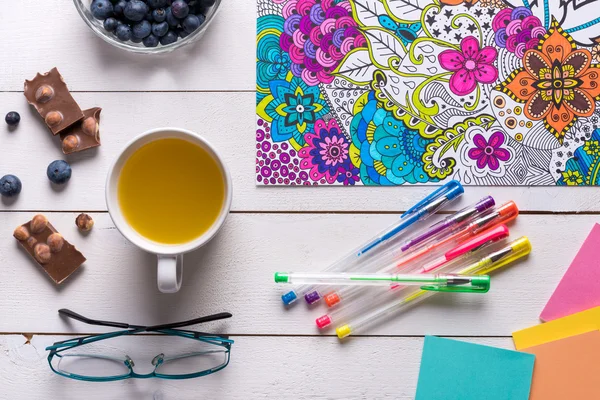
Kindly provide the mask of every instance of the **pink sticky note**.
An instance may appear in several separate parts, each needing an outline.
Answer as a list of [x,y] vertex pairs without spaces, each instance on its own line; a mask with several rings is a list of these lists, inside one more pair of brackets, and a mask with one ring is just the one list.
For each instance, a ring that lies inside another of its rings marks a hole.
[[600,306],[600,225],[595,224],[587,238],[540,315],[540,319],[544,321],[549,321],[598,306]]

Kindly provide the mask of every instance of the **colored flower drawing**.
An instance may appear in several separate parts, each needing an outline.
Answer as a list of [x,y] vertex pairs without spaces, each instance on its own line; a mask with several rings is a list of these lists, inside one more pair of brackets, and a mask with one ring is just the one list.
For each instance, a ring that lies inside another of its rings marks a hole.
[[526,103],[524,112],[528,118],[535,121],[543,119],[548,130],[555,135],[561,144],[566,133],[578,117],[591,116],[595,109],[595,102],[600,99],[600,85],[597,81],[600,75],[595,65],[591,65],[592,55],[588,49],[578,49],[569,36],[554,21],[550,30],[540,45],[537,50],[527,50],[523,57],[524,67],[516,71],[499,87],[517,101]]
[[464,143],[462,149],[462,160],[465,165],[469,167],[474,176],[479,177],[483,177],[489,175],[499,177],[504,176],[507,164],[513,159],[514,150],[507,145],[508,138],[504,132],[493,128],[486,131],[483,127],[477,126],[469,127],[464,136]]
[[288,80],[271,80],[270,85],[270,94],[263,99],[257,106],[258,115],[268,122],[272,122],[272,134],[273,141],[278,142],[293,139],[299,147],[305,144],[304,133],[312,131],[315,121],[329,112],[329,107],[323,98],[318,87],[309,86],[300,79],[288,73]]
[[336,69],[340,62],[352,49],[365,46],[366,41],[358,29],[357,24],[350,14],[351,7],[348,1],[323,0],[291,0],[283,6],[282,14],[285,19],[284,31],[280,38],[280,48],[289,54],[292,62],[290,69],[295,76],[300,77],[309,85],[316,85],[320,83],[331,83],[335,77],[330,73]]
[[261,17],[258,21],[257,52],[257,63],[256,67],[257,79],[257,100],[260,101],[269,93],[269,83],[273,80],[280,80],[285,78],[289,72],[291,61],[289,55],[280,48],[279,43],[280,36],[283,31],[284,21],[282,17],[271,15]]
[[455,50],[446,50],[439,54],[439,61],[442,68],[453,72],[449,82],[451,91],[457,95],[462,96],[468,95],[474,91],[478,83],[487,84],[494,83],[498,77],[498,72],[496,68],[493,64],[497,55],[497,50],[489,45],[480,50],[478,41],[474,36],[469,36],[461,41],[461,51]]
[[517,7],[513,9],[507,8],[500,11],[494,18],[492,25],[495,35],[495,42],[498,47],[502,48],[506,48],[509,52],[514,53],[517,57],[522,58],[526,50],[534,49],[544,37],[546,30],[539,19],[532,14],[531,10],[526,7]]
[[308,145],[300,149],[299,154],[302,160],[300,162],[300,169],[309,170],[309,175],[312,180],[317,181],[323,178],[330,184],[336,181],[340,172],[340,167],[345,174],[344,164],[349,164],[349,142],[342,133],[336,121],[331,119],[327,124],[321,119],[314,124],[315,133],[308,133],[304,136]]

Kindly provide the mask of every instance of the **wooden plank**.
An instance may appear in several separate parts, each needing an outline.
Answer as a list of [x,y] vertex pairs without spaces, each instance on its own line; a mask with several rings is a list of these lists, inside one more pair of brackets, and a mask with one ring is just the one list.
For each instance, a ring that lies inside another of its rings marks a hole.
[[[192,380],[170,381],[157,379],[135,380],[94,384],[67,379],[52,373],[47,363],[44,348],[55,341],[64,340],[64,336],[34,336],[27,345],[26,338],[20,335],[0,336],[0,372],[3,377],[3,393],[10,398],[47,398],[50,394],[53,398],[98,400],[127,398],[168,400],[177,399],[222,399],[241,400],[261,398],[326,399],[364,399],[385,398],[405,400],[414,399],[420,364],[423,342],[423,338],[356,338],[341,345],[333,338],[297,337],[235,337],[229,366],[218,373]],[[462,340],[492,346],[513,349],[510,338],[471,338]],[[141,351],[140,346],[131,351]]]
[[[319,334],[313,320],[327,310],[322,306],[309,310],[301,302],[288,311],[281,305],[280,294],[290,288],[274,285],[273,278],[274,271],[319,271],[388,225],[396,217],[387,215],[364,215],[232,214],[217,238],[202,249],[186,256],[183,287],[178,294],[160,294],[156,287],[155,257],[139,250],[125,240],[114,227],[107,214],[92,214],[97,223],[90,235],[83,237],[75,230],[75,213],[53,213],[47,215],[58,231],[81,250],[89,261],[60,288],[56,288],[10,237],[13,228],[32,217],[33,213],[0,213],[0,221],[4,238],[0,243],[0,264],[2,268],[0,314],[0,332],[98,332],[97,328],[76,322],[67,323],[59,318],[56,311],[61,308],[68,308],[93,318],[116,320],[141,324],[158,324],[226,311],[235,316],[224,325],[226,332],[233,334]],[[495,274],[491,292],[485,295],[440,294],[384,324],[369,330],[367,334],[390,335],[508,336],[514,331],[539,323],[538,315],[597,218],[586,216],[554,216],[524,215],[511,227],[513,238],[528,234],[534,247],[533,253],[527,260]]]
[[[71,1],[57,0],[47,0],[41,3],[26,1],[16,2],[13,7],[8,8],[2,13],[3,32],[19,32],[3,44],[2,71],[0,75],[0,91],[22,91],[24,80],[33,78],[37,72],[45,72],[56,66],[64,77],[71,90],[82,91],[219,90],[255,90],[256,2],[246,0],[224,1],[213,23],[199,42],[167,55],[149,55],[131,54],[107,44],[90,30],[78,14]],[[25,27],[36,27],[28,33]]]
[[[22,114],[20,126],[14,131],[9,131],[5,125],[0,126],[0,174],[13,173],[20,177],[24,185],[22,194],[14,201],[2,200],[0,210],[105,210],[104,189],[106,173],[113,159],[129,140],[146,130],[162,126],[178,126],[201,133],[219,149],[231,170],[234,187],[233,211],[386,211],[399,212],[405,210],[432,191],[432,187],[377,188],[373,187],[347,188],[265,187],[255,188],[255,161],[254,112],[254,93],[132,93],[76,93],[75,97],[82,107],[102,106],[101,127],[102,146],[96,150],[91,150],[67,157],[73,166],[73,179],[59,191],[52,187],[46,177],[46,167],[52,160],[64,158],[56,138],[52,137],[37,114],[26,103],[21,93],[0,93],[0,110],[14,109]],[[539,187],[532,188],[520,187],[468,187],[463,201],[452,205],[452,209],[460,208],[490,194],[497,196],[498,200],[515,200],[522,210],[537,211],[577,211],[600,212],[600,192],[594,188]]]

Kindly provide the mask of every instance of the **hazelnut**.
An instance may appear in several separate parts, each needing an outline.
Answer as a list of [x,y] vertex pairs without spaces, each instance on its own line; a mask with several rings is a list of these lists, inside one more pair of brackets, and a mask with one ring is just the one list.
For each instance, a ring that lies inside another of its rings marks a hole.
[[42,85],[36,90],[35,97],[36,101],[40,103],[45,103],[52,99],[54,95],[54,91],[53,88],[47,85]]
[[48,245],[40,243],[39,243],[35,246],[34,251],[34,256],[37,261],[41,264],[47,264],[50,260],[52,256],[50,248]]
[[30,236],[28,229],[24,226],[20,226],[15,229],[13,235],[17,240],[22,241],[27,240]]
[[76,136],[72,135],[68,135],[63,139],[62,144],[62,148],[64,152],[71,152],[73,151],[79,147],[79,140]]
[[58,111],[50,111],[50,112],[46,114],[45,121],[48,125],[52,127],[60,124],[63,120],[63,115]]
[[33,248],[37,243],[37,239],[36,239],[33,237],[29,237],[27,240],[27,245],[31,248]]
[[82,213],[77,216],[76,221],[75,221],[78,228],[82,231],[87,232],[91,230],[94,224],[94,220],[88,214]]
[[60,252],[64,244],[64,239],[61,234],[57,233],[52,233],[47,239],[47,244],[52,252],[55,253]]
[[46,227],[48,223],[47,219],[44,215],[40,214],[39,214],[34,216],[30,224],[30,228],[33,233],[39,233],[43,231]]
[[87,135],[91,136],[95,136],[98,130],[98,124],[94,118],[92,117],[87,117],[82,123],[82,131]]

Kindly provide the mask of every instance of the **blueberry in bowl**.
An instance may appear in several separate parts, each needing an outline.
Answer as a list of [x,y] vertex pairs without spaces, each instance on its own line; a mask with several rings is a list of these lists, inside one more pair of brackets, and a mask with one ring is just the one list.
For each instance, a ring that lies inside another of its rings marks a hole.
[[220,6],[222,0],[73,0],[76,7],[81,17],[92,31],[105,41],[119,48],[133,52],[154,54],[169,52],[198,40],[206,30]]

